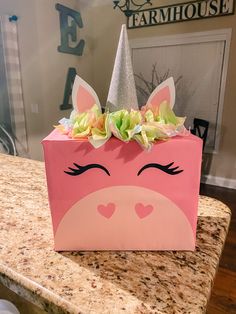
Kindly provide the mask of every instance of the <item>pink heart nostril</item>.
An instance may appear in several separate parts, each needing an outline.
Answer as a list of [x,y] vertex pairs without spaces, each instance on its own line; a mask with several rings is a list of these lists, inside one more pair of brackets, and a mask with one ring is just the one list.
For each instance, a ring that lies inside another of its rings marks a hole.
[[141,203],[137,203],[135,206],[135,210],[137,215],[142,219],[151,214],[153,210],[154,209],[152,205],[149,205],[145,206]]
[[115,210],[115,204],[113,203],[109,203],[106,205],[98,205],[97,208],[98,212],[103,216],[108,219],[112,216]]

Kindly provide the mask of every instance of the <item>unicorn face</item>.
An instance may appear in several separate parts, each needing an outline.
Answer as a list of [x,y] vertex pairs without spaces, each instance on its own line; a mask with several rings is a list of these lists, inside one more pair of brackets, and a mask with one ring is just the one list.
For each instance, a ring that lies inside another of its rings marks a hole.
[[[125,143],[112,136],[104,145],[96,149],[86,140],[77,140],[71,139],[55,130],[43,141],[45,154],[49,196],[54,232],[56,250],[193,250],[195,246],[195,241],[202,144],[200,139],[192,135],[182,137],[178,136],[165,141],[161,141],[153,145],[151,151],[145,151],[134,141]],[[76,77],[72,95],[75,112],[83,112],[91,108],[95,103],[100,106],[97,95],[89,85],[80,78]],[[173,79],[171,77],[154,90],[142,111],[152,110],[157,112],[161,102],[166,101],[173,107],[175,96]]]
[[[184,128],[183,119],[177,118],[171,110],[175,102],[174,78],[169,78],[155,89],[149,98],[146,105],[138,111],[138,107],[127,34],[124,25],[122,29],[109,91],[106,109],[117,112],[102,115],[99,99],[95,92],[84,80],[76,76],[72,92],[72,101],[74,109],[70,119],[62,119],[62,129],[78,139],[72,139],[55,129],[43,142],[50,204],[56,250],[194,250],[195,241],[202,144],[200,139],[191,135],[182,137],[178,136]],[[164,139],[167,137],[171,139],[152,144],[158,138]],[[150,148],[151,144],[153,149],[149,151],[142,148]]]
[[186,249],[193,250],[195,245],[195,234],[197,210],[199,182],[201,141],[197,138],[191,135],[185,138],[176,138],[154,145],[151,152],[146,152],[134,142],[124,143],[113,137],[100,148],[94,149],[89,142],[79,142],[67,139],[66,136],[54,131],[45,142],[45,150],[47,157],[50,161],[47,165],[50,206],[52,211],[56,250],[95,249],[99,250],[124,249]]

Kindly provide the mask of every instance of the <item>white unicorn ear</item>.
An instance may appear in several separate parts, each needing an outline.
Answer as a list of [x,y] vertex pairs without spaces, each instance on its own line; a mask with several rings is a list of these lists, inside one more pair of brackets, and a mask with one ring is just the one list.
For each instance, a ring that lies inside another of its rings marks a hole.
[[156,87],[150,96],[147,102],[147,105],[151,105],[153,107],[158,109],[160,105],[163,101],[167,101],[170,105],[171,109],[172,109],[175,103],[175,88],[174,81],[173,77],[171,77],[169,78]]
[[97,95],[93,88],[81,78],[77,75],[76,75],[73,86],[72,93],[72,100],[73,106],[75,111],[81,113],[86,111],[92,108],[95,104],[101,109],[101,106]]

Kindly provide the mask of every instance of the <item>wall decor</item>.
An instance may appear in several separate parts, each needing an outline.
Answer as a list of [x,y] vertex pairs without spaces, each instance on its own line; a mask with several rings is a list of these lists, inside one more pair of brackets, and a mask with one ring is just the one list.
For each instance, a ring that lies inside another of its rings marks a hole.
[[114,0],[113,2],[114,6],[113,8],[115,9],[118,8],[127,16],[125,17],[129,17],[134,13],[140,11],[144,6],[148,5],[152,5],[151,1],[149,0],[143,0],[143,2],[137,3],[133,0],[129,0],[121,1]]
[[127,27],[131,29],[132,28],[138,28],[142,27],[159,25],[171,23],[187,21],[208,18],[212,17],[216,17],[234,14],[235,4],[235,0],[199,0],[195,1],[191,1],[165,6],[148,9],[144,9],[137,12],[133,12],[127,19]]
[[76,69],[74,68],[69,68],[67,73],[67,77],[65,85],[64,93],[63,102],[60,106],[60,110],[67,110],[72,108],[72,103],[71,105],[70,100],[72,92],[72,88],[76,74]]
[[[78,28],[83,28],[83,24],[80,12],[76,11],[72,9],[57,3],[55,7],[59,12],[60,24],[61,40],[61,44],[62,45],[58,46],[58,51],[64,53],[72,54],[80,56],[83,54],[83,50],[85,45],[85,41],[82,39],[78,40],[77,36],[77,32]],[[72,46],[69,41],[71,41],[78,44],[76,46]]]

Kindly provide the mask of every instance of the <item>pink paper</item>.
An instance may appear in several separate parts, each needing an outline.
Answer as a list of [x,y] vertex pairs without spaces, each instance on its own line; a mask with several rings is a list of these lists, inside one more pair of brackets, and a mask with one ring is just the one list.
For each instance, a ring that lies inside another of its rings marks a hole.
[[[49,196],[55,241],[55,250],[62,250],[194,250],[195,246],[198,200],[200,176],[202,141],[193,135],[182,137],[176,137],[154,144],[150,153],[144,150],[134,141],[125,143],[113,137],[98,149],[93,148],[89,142],[70,139],[56,130],[43,140]],[[88,165],[87,170],[77,175],[67,174],[82,171]],[[158,167],[151,167],[152,163]]]

